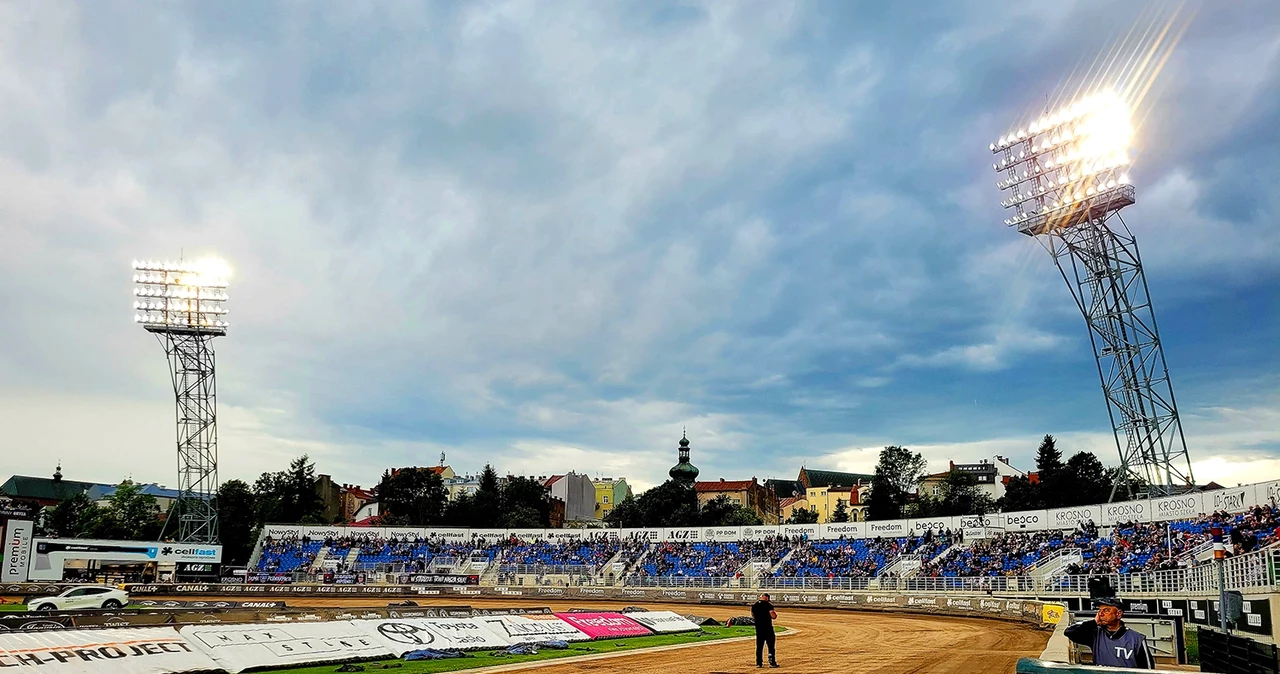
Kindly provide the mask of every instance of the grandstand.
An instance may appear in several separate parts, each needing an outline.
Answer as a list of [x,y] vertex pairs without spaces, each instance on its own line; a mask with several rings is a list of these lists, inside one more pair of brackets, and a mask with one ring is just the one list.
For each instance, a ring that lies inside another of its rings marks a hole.
[[[263,573],[294,574],[299,580],[321,571],[367,573],[374,582],[397,582],[393,574],[457,571],[514,584],[580,584],[690,586],[754,585],[825,588],[910,587],[919,590],[981,589],[1014,591],[1029,587],[1082,587],[1085,575],[1113,575],[1120,582],[1156,573],[1166,584],[1173,573],[1198,574],[1198,564],[1209,556],[1210,526],[1221,526],[1230,538],[1229,554],[1244,557],[1277,541],[1276,483],[1145,501],[988,516],[983,528],[967,517],[830,525],[600,530],[453,530],[267,526],[250,570]],[[891,536],[868,536],[881,531],[902,532]],[[1153,582],[1132,580],[1136,587]]]

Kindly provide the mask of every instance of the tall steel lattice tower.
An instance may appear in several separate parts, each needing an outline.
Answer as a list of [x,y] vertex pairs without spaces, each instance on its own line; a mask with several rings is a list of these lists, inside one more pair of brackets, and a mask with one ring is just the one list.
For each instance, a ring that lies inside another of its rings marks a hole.
[[[219,534],[215,495],[218,488],[215,361],[212,339],[225,335],[228,325],[224,319],[228,270],[225,264],[214,259],[194,263],[182,262],[133,261],[135,320],[160,340],[167,355],[176,402],[178,475],[179,498],[170,512],[170,518],[177,516],[176,541],[192,543],[219,543]],[[166,531],[172,530],[167,520]]]
[[1136,241],[1118,211],[1135,202],[1135,191],[1126,173],[1133,134],[1128,103],[1112,92],[1098,92],[1007,135],[989,147],[998,158],[993,167],[1003,178],[996,185],[1008,195],[1000,204],[1014,213],[1006,224],[1040,241],[1052,256],[1087,324],[1122,466],[1112,492],[1112,501],[1118,492],[1134,495],[1145,488],[1158,495],[1183,491],[1195,483]]

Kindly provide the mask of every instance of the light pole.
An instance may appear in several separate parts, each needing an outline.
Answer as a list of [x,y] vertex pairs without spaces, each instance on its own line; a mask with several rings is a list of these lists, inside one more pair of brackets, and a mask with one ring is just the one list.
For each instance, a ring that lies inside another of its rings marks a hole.
[[227,334],[226,286],[230,271],[225,262],[210,259],[197,262],[134,261],[134,320],[159,339],[167,355],[176,402],[178,477],[179,497],[169,512],[178,514],[177,542],[219,543],[218,520],[214,498],[218,486],[215,363],[212,339]]
[[1195,484],[1136,241],[1118,211],[1135,202],[1135,191],[1128,174],[1133,133],[1130,102],[1111,90],[1101,90],[1016,129],[988,147],[997,158],[992,168],[1002,177],[996,185],[1006,195],[1000,204],[1012,212],[1005,224],[1039,241],[1051,254],[1087,324],[1121,462],[1111,499],[1121,488],[1133,497],[1144,483],[1157,493],[1168,494]]

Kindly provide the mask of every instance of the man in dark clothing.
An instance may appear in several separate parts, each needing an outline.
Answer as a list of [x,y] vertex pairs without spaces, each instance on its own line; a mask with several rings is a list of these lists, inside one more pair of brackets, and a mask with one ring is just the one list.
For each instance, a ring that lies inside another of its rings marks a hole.
[[751,610],[756,634],[756,655],[757,667],[763,667],[762,653],[764,645],[768,644],[769,660],[769,666],[775,668],[779,667],[776,661],[775,646],[776,639],[773,625],[773,621],[778,616],[768,594],[762,594],[759,600],[751,606]]
[[1082,621],[1066,628],[1065,636],[1073,642],[1090,647],[1095,665],[1139,669],[1155,669],[1154,658],[1146,644],[1145,636],[1126,627],[1121,618],[1123,614],[1118,600],[1110,598],[1096,600],[1099,606],[1095,619]]

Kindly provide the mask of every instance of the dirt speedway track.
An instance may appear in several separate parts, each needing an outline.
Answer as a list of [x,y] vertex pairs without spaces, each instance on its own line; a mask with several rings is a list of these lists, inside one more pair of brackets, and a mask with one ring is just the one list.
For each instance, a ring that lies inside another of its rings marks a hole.
[[[901,674],[911,673],[1012,674],[1018,657],[1040,655],[1050,634],[1019,623],[987,619],[942,617],[887,613],[780,608],[777,624],[798,632],[778,639],[779,672],[819,672]],[[639,653],[601,660],[538,666],[537,674],[624,672],[642,674],[701,674],[754,672],[754,643],[738,642],[708,645],[665,652]],[[556,611],[574,608],[595,608],[618,611],[626,604],[616,602],[566,601],[507,601],[470,598],[444,599],[415,599],[421,606],[469,604],[475,606],[549,605]],[[749,613],[748,607],[705,605],[645,603],[646,608],[707,616],[722,620]],[[286,600],[291,607],[386,607],[388,599],[291,597]]]

